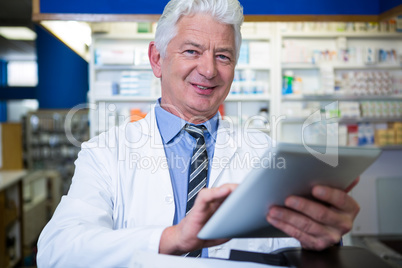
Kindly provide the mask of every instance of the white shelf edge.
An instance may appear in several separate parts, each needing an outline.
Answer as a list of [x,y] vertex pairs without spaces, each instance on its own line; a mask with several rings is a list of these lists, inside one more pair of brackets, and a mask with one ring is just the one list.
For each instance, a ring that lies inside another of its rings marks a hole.
[[[346,117],[341,117],[343,118],[333,119],[334,121],[341,124],[366,122],[369,123],[393,122],[398,122],[402,121],[402,117],[357,117],[353,118],[353,117],[348,118]],[[302,123],[308,119],[308,117],[288,117],[283,120],[281,120],[282,123],[287,124],[297,124]]]
[[270,99],[270,95],[266,94],[230,94],[229,92],[229,94],[225,100],[225,102],[245,101],[269,101]]
[[373,96],[369,95],[365,96],[343,95],[339,95],[332,94],[328,95],[306,95],[286,96],[282,96],[282,101],[312,101],[329,100],[350,101],[365,101],[388,100],[392,101],[393,100],[402,100],[402,95],[393,95]]
[[282,69],[318,69],[321,67],[317,64],[305,63],[282,63],[281,66]]
[[333,67],[336,69],[402,69],[402,65],[400,64],[380,64],[366,65],[360,64],[354,65],[342,64],[344,65],[335,64]]
[[270,35],[263,36],[255,34],[242,34],[242,39],[243,41],[247,41],[249,40],[251,41],[255,40],[270,41],[272,38],[272,36]]
[[379,148],[383,150],[402,150],[402,146],[401,144],[397,144],[393,145],[389,144],[391,145],[374,146],[374,148]]
[[296,38],[335,38],[339,37],[360,38],[382,38],[386,37],[391,38],[402,38],[402,33],[394,33],[372,32],[282,32],[281,35],[282,37],[289,38],[295,37]]
[[270,65],[264,66],[247,65],[246,65],[237,65],[235,69],[238,70],[244,70],[248,69],[252,70],[269,71],[272,67]]
[[342,69],[346,70],[351,69],[385,69],[383,70],[390,69],[402,69],[402,65],[400,64],[375,64],[371,65],[359,64],[349,64],[329,63],[321,64],[301,63],[282,63],[281,66],[282,69],[319,69],[321,65],[327,65],[331,66],[335,69],[342,70]]

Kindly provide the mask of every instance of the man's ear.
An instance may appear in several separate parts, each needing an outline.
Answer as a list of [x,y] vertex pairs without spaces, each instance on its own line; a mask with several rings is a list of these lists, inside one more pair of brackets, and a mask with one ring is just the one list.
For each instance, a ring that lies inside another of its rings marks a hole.
[[154,74],[157,78],[161,78],[162,74],[161,73],[161,56],[159,52],[156,48],[155,43],[153,40],[149,45],[148,54],[149,60]]

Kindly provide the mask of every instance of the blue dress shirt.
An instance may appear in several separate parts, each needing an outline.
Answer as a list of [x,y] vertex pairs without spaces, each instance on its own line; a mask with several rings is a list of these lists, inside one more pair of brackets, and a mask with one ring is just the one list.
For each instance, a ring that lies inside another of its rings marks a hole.
[[[188,122],[175,115],[163,109],[160,105],[160,98],[155,107],[156,120],[162,139],[169,169],[173,189],[175,204],[175,212],[173,225],[177,224],[185,217],[187,200],[187,195],[190,161],[197,141],[188,133],[183,128]],[[209,176],[212,164],[219,120],[219,112],[213,118],[201,124],[205,126],[204,137],[206,144],[209,163],[207,182],[207,186],[209,182]],[[207,250],[205,248],[202,254],[203,257],[207,256]]]
[[[188,122],[172,114],[165,110],[159,105],[160,99],[155,107],[156,120],[163,142],[173,188],[175,204],[176,209],[173,224],[177,224],[184,218],[185,214],[187,199],[187,193],[190,162],[196,144],[196,140],[188,133],[183,128]],[[213,118],[201,124],[205,126],[207,130],[204,134],[209,162],[207,185],[209,181],[209,175],[212,164],[219,120],[219,112]]]

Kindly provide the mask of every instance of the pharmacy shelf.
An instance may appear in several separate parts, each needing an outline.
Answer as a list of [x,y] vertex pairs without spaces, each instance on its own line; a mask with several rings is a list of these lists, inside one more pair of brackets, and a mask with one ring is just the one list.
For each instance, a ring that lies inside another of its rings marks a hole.
[[[153,71],[149,64],[139,65],[128,64],[124,65],[115,64],[107,65],[97,65],[94,58],[91,58],[90,64],[90,90],[88,96],[89,102],[98,105],[102,105],[103,103],[116,105],[116,114],[129,107],[141,107],[148,104],[155,103],[160,96],[154,91],[148,91],[151,96],[119,95],[112,95],[112,90],[107,91],[97,85],[96,82],[117,82],[123,71]],[[262,82],[260,85],[270,89],[276,88],[274,81],[278,75],[276,74],[279,69],[276,59],[273,55],[280,55],[280,50],[276,51],[274,45],[278,34],[269,27],[251,25],[252,27],[243,27],[242,34],[242,38],[245,43],[263,42],[269,44],[263,53],[269,53],[269,59],[260,64],[257,60],[253,61],[251,59],[251,64],[240,64],[236,66],[236,71],[254,71],[256,74],[256,82]],[[109,33],[96,33],[92,35],[93,39],[90,55],[95,57],[97,49],[119,49],[123,48],[135,50],[137,47],[143,50],[145,45],[154,39],[154,33],[135,33],[135,27],[133,27],[133,32],[120,34],[127,29],[127,25],[121,25],[124,27],[120,28],[114,26],[109,29]],[[263,107],[269,107],[272,112],[274,109],[271,103],[273,99],[267,90],[267,94],[243,94],[229,95],[225,101],[229,108],[225,111],[230,113],[234,103],[240,102],[243,103],[247,102],[245,110],[251,114],[257,113],[260,106]],[[99,121],[94,112],[90,112],[90,137],[96,136]],[[239,87],[244,86],[240,82]],[[261,55],[257,53],[257,58]]]
[[[372,64],[368,65],[364,64],[341,64],[337,63],[327,62],[326,63],[322,63],[322,65],[331,66],[335,69],[342,70],[351,70],[362,69],[367,70],[365,69],[380,70],[395,70],[402,69],[402,64],[394,63],[396,64]],[[282,63],[282,66],[281,66],[283,70],[292,69],[319,69],[321,66],[321,64],[303,63]]]
[[272,36],[268,34],[266,35],[249,34],[243,34],[242,32],[242,38],[243,40],[256,41],[268,41],[272,39]]
[[377,146],[377,147],[383,150],[402,150],[402,145],[398,144],[397,145],[393,145]]
[[[355,118],[340,118],[336,120],[332,119],[328,119],[328,121],[332,122],[333,121],[342,124],[347,124],[368,123],[376,123],[397,122],[402,122],[402,117],[357,117]],[[287,124],[300,124],[305,122],[308,118],[309,117],[286,117],[286,119],[281,120],[282,123]]]
[[369,95],[365,96],[343,95],[338,95],[334,94],[332,95],[290,95],[282,96],[282,101],[391,101],[402,100],[402,95]]
[[[229,94],[225,102],[230,110],[235,102],[243,102],[247,108],[245,114],[254,112],[254,102],[256,109],[265,101],[272,115],[280,115],[284,102],[299,101],[385,101],[402,100],[402,96],[348,96],[328,95],[306,96],[282,96],[282,73],[287,70],[293,70],[301,76],[306,83],[311,79],[320,79],[320,68],[325,65],[330,64],[336,73],[351,71],[387,71],[399,74],[402,69],[402,63],[385,64],[385,63],[369,65],[353,63],[344,63],[337,60],[332,62],[300,63],[285,62],[282,52],[283,41],[294,38],[296,42],[300,41],[308,47],[312,46],[316,49],[335,49],[338,37],[346,37],[349,47],[364,47],[373,40],[373,48],[391,49],[387,46],[381,47],[382,41],[388,44],[396,43],[391,48],[398,48],[402,39],[402,33],[364,32],[346,32],[325,31],[313,32],[291,31],[283,32],[280,23],[269,23],[269,25],[251,25],[247,28],[243,24],[242,37],[244,42],[268,42],[267,52],[270,60],[264,65],[236,65],[236,71],[256,71],[269,86],[269,91],[264,95],[250,94]],[[121,65],[113,65],[97,66],[92,58],[90,64],[90,85],[89,102],[99,104],[100,102],[115,103],[117,114],[121,107],[125,109],[131,104],[139,106],[156,101],[159,96],[101,96],[102,92],[95,85],[96,81],[117,80],[118,72],[129,71],[151,71],[150,66]],[[93,34],[93,43],[90,47],[92,56],[97,48],[111,47],[116,49],[129,46],[134,48],[138,47],[142,48],[148,42],[154,40],[154,33],[135,33],[135,27],[132,32],[121,34],[122,30],[117,34],[111,32],[115,29],[111,28],[110,33],[102,34]],[[90,116],[92,122],[91,127],[91,137],[93,136],[97,121],[93,112]],[[303,122],[306,118],[290,119],[285,120],[284,124],[291,122]],[[398,120],[381,118],[371,120],[375,122],[386,122],[390,120],[396,121]],[[281,137],[282,128],[278,127],[277,135]],[[151,90],[151,94],[157,94]],[[305,80],[303,75],[307,77]]]
[[[389,145],[371,145],[355,146],[358,148],[377,148],[385,151],[386,150],[402,150],[402,144],[391,144]],[[355,147],[354,145],[353,147]]]
[[225,101],[228,102],[244,101],[245,102],[265,101],[269,101],[271,99],[269,94],[229,94]]
[[402,69],[402,64],[394,63],[396,64],[384,64],[378,63],[380,64],[372,64],[368,65],[364,64],[337,64],[333,65],[333,68],[336,69],[343,69],[347,70],[349,69],[353,70],[360,69],[368,69],[379,70],[377,69],[384,70],[395,70]]
[[321,67],[317,64],[307,63],[282,63],[281,67],[283,70],[290,69],[318,69]]
[[366,123],[377,123],[396,122],[402,122],[402,117],[360,117],[358,118],[341,118],[339,121],[339,123],[343,124],[347,124]]
[[262,66],[246,65],[238,65],[237,67],[236,65],[236,70],[248,70],[265,71],[269,71],[272,67],[270,65]]
[[343,37],[352,38],[357,38],[361,39],[362,38],[376,39],[389,38],[402,38],[402,33],[394,33],[372,32],[315,32],[311,31],[313,32],[283,32],[281,33],[282,37],[287,38],[318,38],[322,39],[331,38]]

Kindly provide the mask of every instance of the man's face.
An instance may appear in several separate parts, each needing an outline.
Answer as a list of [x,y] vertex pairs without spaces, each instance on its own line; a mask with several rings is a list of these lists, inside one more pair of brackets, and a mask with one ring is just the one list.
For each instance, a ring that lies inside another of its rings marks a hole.
[[[234,31],[232,26],[216,22],[210,15],[198,14],[193,16],[185,16],[180,19],[177,24],[177,34],[170,42],[167,47],[165,58],[160,58],[160,73],[162,88],[162,96],[161,103],[165,109],[187,120],[195,123],[199,123],[213,117],[229,92],[231,84],[233,80],[236,59]],[[202,120],[194,120],[195,116]]]

